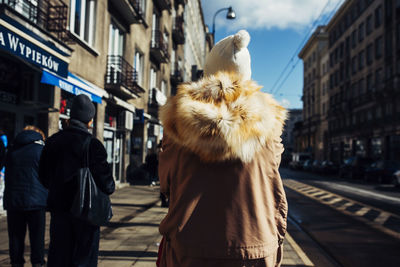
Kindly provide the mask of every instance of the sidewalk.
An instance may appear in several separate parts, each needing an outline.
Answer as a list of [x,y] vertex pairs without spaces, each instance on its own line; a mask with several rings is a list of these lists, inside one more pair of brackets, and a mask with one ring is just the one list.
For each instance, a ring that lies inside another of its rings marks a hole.
[[[139,267],[155,266],[155,262],[157,258],[158,244],[161,240],[161,236],[158,232],[158,225],[167,212],[167,208],[160,208],[159,193],[159,187],[141,186],[134,185],[122,188],[116,191],[112,196],[113,210],[114,215],[108,227],[102,227],[101,232],[99,259],[99,267],[107,267],[111,266],[118,267],[132,266]],[[284,257],[282,266],[286,267],[293,266],[314,266],[300,247],[288,233],[287,237],[284,244]],[[5,217],[0,217],[0,266],[9,266],[7,226]],[[27,240],[25,259],[29,264],[29,241]],[[48,246],[48,224],[47,222],[46,241],[46,249]],[[47,215],[47,221],[49,221],[49,215]]]

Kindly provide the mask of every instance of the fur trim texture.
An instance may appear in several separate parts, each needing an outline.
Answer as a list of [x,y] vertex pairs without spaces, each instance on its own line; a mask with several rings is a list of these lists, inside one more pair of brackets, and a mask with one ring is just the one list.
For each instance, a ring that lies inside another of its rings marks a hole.
[[230,159],[239,159],[245,162],[250,162],[256,153],[281,135],[287,111],[274,100],[271,95],[260,92],[261,86],[250,80],[244,81],[238,75],[221,72],[192,83],[184,83],[179,86],[177,95],[170,98],[160,111],[160,118],[164,127],[164,133],[175,143],[185,147],[198,155],[205,161],[220,161]]

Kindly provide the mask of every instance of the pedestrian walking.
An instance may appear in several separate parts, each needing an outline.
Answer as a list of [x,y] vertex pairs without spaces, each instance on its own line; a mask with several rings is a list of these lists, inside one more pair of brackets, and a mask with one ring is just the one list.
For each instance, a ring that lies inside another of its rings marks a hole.
[[161,191],[169,197],[169,211],[158,228],[165,239],[161,248],[160,267],[208,267],[279,266],[282,258],[282,244],[286,229],[287,201],[278,169],[283,148],[280,137],[286,117],[286,111],[268,94],[260,92],[261,87],[251,80],[250,56],[247,46],[251,37],[244,29],[236,34],[225,38],[215,45],[206,59],[203,78],[196,82],[181,84],[178,88],[177,95],[169,99],[159,114],[164,127],[163,151],[159,155],[159,172]]
[[97,266],[99,243],[99,227],[88,222],[74,217],[70,212],[75,194],[80,191],[75,174],[86,162],[86,152],[84,148],[85,142],[89,142],[89,167],[98,188],[104,193],[110,195],[115,191],[115,185],[111,169],[107,161],[107,153],[102,143],[91,135],[89,130],[92,126],[96,108],[86,95],[78,95],[73,100],[68,127],[48,138],[41,157],[39,173],[42,183],[49,190],[48,205],[51,214],[50,231],[50,240],[48,262],[48,267],[69,267],[73,266],[86,267],[92,267]]
[[27,126],[16,137],[6,156],[5,168],[4,208],[7,212],[7,217],[10,259],[12,267],[23,266],[25,262],[24,257],[25,238],[27,226],[29,230],[31,253],[30,259],[33,267],[37,267],[45,265],[44,254],[45,214],[47,195],[47,191],[40,182],[38,175],[40,156],[44,146],[45,135],[40,129],[34,126]]

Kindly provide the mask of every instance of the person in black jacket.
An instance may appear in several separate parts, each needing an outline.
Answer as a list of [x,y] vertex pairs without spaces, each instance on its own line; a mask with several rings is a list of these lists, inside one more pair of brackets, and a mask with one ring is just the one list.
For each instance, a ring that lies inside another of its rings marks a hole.
[[48,138],[41,157],[39,171],[41,182],[49,190],[48,203],[48,208],[51,214],[50,231],[50,240],[48,260],[47,266],[64,267],[77,266],[81,267],[86,266],[90,267],[97,266],[99,243],[99,227],[73,217],[70,211],[73,199],[79,189],[77,181],[72,178],[74,173],[84,165],[85,157],[83,145],[90,137],[89,152],[89,168],[98,187],[102,192],[109,195],[115,191],[115,185],[111,169],[107,161],[107,153],[102,143],[91,135],[88,130],[92,125],[95,112],[95,107],[86,95],[78,95],[73,100],[71,111],[71,116],[68,127]]
[[9,243],[9,251],[12,266],[24,266],[24,244],[27,226],[28,225],[31,248],[31,262],[34,267],[44,265],[44,244],[45,222],[45,211],[48,192],[39,181],[38,173],[40,156],[44,145],[44,141],[45,137],[42,131],[34,126],[26,126],[22,132],[17,135],[13,144],[8,152],[5,163],[5,171],[4,209],[7,210],[7,216]]

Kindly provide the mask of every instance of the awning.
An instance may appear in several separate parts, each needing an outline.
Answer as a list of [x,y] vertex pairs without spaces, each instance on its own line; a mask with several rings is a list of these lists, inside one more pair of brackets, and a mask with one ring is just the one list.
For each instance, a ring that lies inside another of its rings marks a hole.
[[84,94],[91,98],[92,101],[96,103],[102,103],[102,97],[108,93],[97,87],[90,86],[80,78],[75,75],[69,72],[67,79],[59,76],[53,73],[43,70],[41,81],[43,83],[57,86],[66,91],[75,95]]
[[136,112],[136,111],[135,107],[131,104],[115,96],[112,96],[108,99],[113,102],[117,105],[125,109],[131,111],[134,115]]

